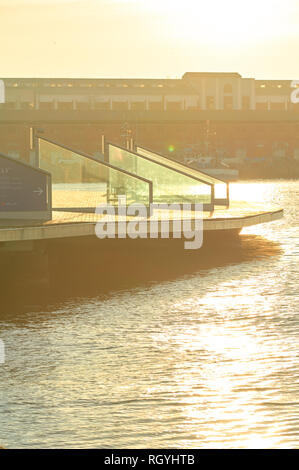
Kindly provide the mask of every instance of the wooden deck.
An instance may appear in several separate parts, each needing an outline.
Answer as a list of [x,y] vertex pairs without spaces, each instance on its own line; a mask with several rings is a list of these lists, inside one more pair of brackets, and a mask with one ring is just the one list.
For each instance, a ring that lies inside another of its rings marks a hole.
[[[31,223],[26,225],[10,222],[4,227],[3,220],[0,228],[0,242],[10,242],[59,238],[75,237],[95,235],[95,224],[105,217],[93,213],[53,211],[52,220],[42,223]],[[283,217],[283,210],[276,206],[263,203],[247,203],[243,201],[231,201],[229,208],[222,207],[218,207],[212,212],[203,212],[203,227],[204,231],[230,230],[239,230],[245,227],[258,224],[274,221]],[[162,220],[170,220],[170,227],[172,222],[181,219],[195,220],[196,213],[186,211],[182,214],[176,211],[169,212],[161,210],[155,210],[152,216],[147,218],[147,226],[149,231],[151,222],[157,219],[159,228]],[[138,220],[134,217],[127,217],[115,216],[115,221],[123,221]]]

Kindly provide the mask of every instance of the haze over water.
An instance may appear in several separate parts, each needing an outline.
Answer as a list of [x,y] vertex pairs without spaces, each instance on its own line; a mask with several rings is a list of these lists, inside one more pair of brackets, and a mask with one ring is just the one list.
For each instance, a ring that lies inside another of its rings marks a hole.
[[136,287],[113,291],[90,298],[73,299],[44,310],[22,312],[0,316],[0,337],[6,344],[6,363],[0,367],[0,444],[9,447],[193,448],[264,448],[299,447],[299,381],[298,358],[299,315],[298,288],[298,223],[299,183],[295,181],[234,183],[230,194],[250,200],[274,201],[285,209],[285,219],[243,230],[240,242],[220,259],[210,258],[194,272],[166,279],[161,282],[142,282]]

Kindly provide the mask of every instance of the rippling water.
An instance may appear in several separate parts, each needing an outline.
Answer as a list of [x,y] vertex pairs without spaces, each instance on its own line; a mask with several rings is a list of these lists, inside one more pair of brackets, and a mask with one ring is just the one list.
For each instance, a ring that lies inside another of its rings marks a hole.
[[0,444],[10,447],[197,448],[299,447],[299,393],[298,346],[299,324],[298,281],[298,227],[299,183],[294,181],[236,183],[232,185],[232,195],[253,200],[272,200],[285,208],[285,219],[273,223],[249,228],[242,232],[238,258],[232,249],[221,262],[207,262],[195,272],[181,275],[158,283],[145,282],[137,287],[62,303],[46,310],[25,312],[0,318],[1,336],[6,346],[6,363],[0,366]]

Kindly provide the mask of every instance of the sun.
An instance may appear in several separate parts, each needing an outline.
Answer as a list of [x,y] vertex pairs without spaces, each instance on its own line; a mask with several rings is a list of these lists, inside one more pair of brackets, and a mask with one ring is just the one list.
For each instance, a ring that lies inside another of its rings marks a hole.
[[[117,0],[123,3],[133,4],[140,11],[146,12],[157,18],[159,27],[163,19],[168,34],[182,39],[195,41],[201,44],[234,44],[260,42],[276,36],[281,33],[287,22],[286,13],[283,3],[278,0],[252,0],[248,3],[237,0],[133,0]],[[153,20],[153,31],[156,26]],[[289,0],[292,5],[293,0]]]

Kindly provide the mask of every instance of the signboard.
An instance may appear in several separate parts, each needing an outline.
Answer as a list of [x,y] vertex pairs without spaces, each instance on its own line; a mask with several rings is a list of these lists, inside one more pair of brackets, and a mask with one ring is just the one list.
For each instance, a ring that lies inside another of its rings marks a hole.
[[19,219],[25,218],[28,219],[45,219],[49,220],[51,217],[51,175],[44,171],[24,163],[2,154],[0,154],[0,219],[10,218]]

